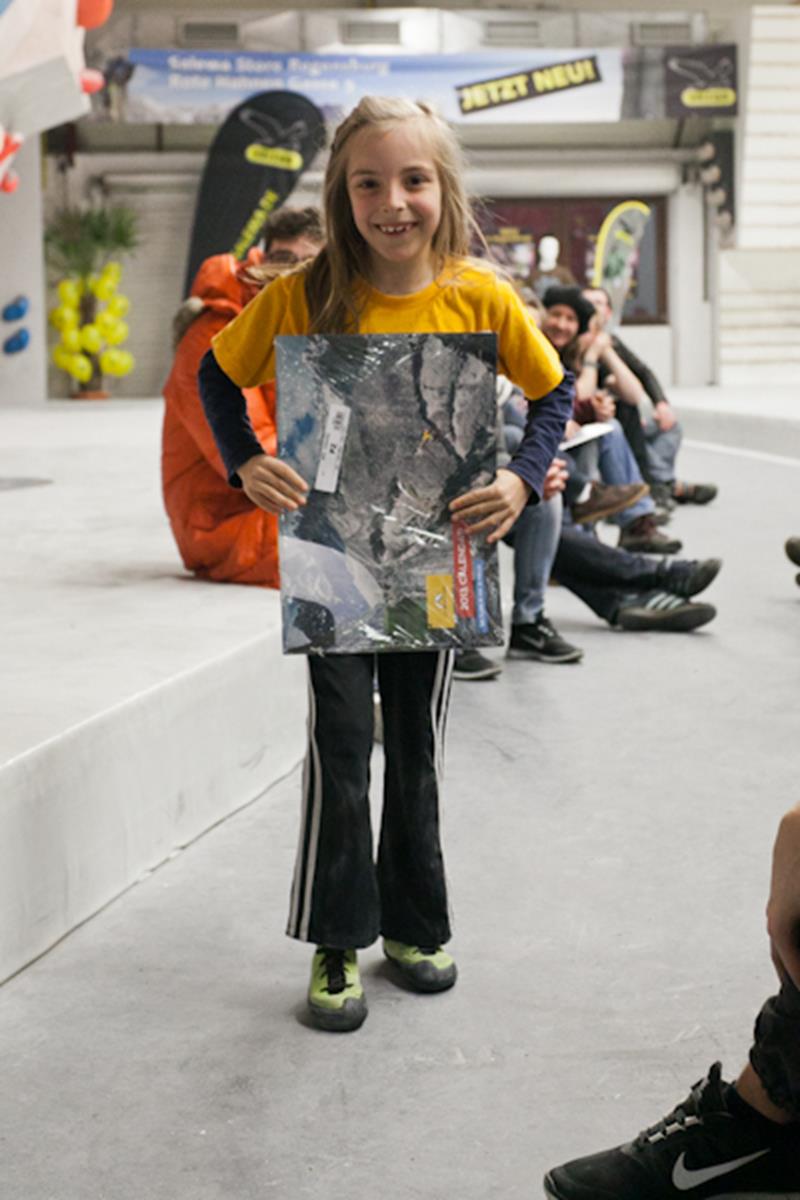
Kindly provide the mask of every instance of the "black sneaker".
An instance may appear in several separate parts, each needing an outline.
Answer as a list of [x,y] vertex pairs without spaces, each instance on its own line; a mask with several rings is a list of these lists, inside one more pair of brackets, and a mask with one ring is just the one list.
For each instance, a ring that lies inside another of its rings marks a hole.
[[672,486],[672,498],[679,504],[692,504],[703,505],[708,503],[714,499],[718,492],[717,486],[712,484],[697,484],[675,481]]
[[623,629],[633,631],[689,632],[710,622],[716,615],[716,609],[708,603],[693,603],[686,599],[661,590],[657,590],[625,598],[619,605],[614,623]]
[[502,666],[486,657],[476,650],[464,650],[456,653],[453,674],[453,678],[458,679],[472,681],[488,680],[496,677],[502,672]]
[[657,572],[659,580],[668,592],[687,598],[698,594],[710,585],[721,569],[722,559],[712,558],[706,560],[665,562]]
[[666,1117],[639,1135],[634,1141],[611,1150],[572,1161],[547,1173],[544,1183],[545,1193],[555,1200],[705,1200],[798,1200],[800,1196],[800,1125],[783,1126],[769,1121],[743,1102],[732,1086],[722,1081],[719,1062],[712,1067],[707,1078],[694,1085],[689,1098]]
[[583,651],[564,640],[542,612],[534,623],[512,625],[507,655],[511,658],[527,658],[545,662],[560,663],[578,662],[583,656]]
[[653,514],[646,514],[630,523],[622,529],[618,543],[619,547],[633,553],[639,553],[670,554],[679,552],[682,548],[682,543],[678,540],[662,533],[658,530]]

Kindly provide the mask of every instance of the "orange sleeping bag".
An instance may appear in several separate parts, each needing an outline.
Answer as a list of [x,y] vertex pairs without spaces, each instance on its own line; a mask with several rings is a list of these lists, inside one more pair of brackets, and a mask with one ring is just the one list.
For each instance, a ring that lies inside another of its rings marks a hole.
[[[263,262],[262,252],[252,249],[245,264],[240,264],[229,254],[212,256],[201,265],[190,294],[201,299],[205,306],[181,338],[164,390],[165,406],[162,440],[162,482],[164,503],[184,565],[199,576],[211,580],[278,587],[277,518],[253,505],[243,491],[231,487],[202,407],[197,380],[198,367],[215,334],[241,311],[255,290],[243,277],[247,268]],[[273,383],[263,387],[245,390],[248,413],[255,432],[267,454],[276,454],[275,392]]]

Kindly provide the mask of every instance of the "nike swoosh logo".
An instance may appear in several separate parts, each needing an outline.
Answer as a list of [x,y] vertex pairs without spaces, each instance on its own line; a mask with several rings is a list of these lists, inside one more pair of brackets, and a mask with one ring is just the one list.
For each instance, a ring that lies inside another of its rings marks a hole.
[[681,1154],[674,1166],[672,1178],[673,1185],[680,1191],[687,1191],[701,1186],[705,1183],[736,1170],[760,1158],[769,1153],[769,1148],[754,1154],[706,1168],[691,1170],[685,1167],[685,1152]]

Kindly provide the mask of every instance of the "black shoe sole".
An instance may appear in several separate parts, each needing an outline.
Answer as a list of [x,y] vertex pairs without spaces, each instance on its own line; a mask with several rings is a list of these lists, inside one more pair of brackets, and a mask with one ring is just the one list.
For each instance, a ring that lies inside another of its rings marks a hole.
[[424,994],[433,994],[451,989],[457,981],[457,969],[454,963],[452,973],[446,975],[439,973],[436,978],[426,977],[418,975],[415,970],[400,963],[389,955],[385,954],[386,960],[411,990]]
[[488,668],[475,672],[460,673],[456,668],[453,672],[453,679],[465,681],[483,681],[496,678],[502,673],[502,667],[498,666],[491,669]]
[[677,553],[682,550],[682,541],[667,541],[663,543],[649,541],[644,538],[627,541],[620,540],[618,547],[631,553],[660,554],[668,555]]
[[583,656],[583,650],[573,650],[566,654],[557,656],[544,654],[531,650],[510,647],[507,651],[507,657],[511,659],[526,659],[555,664],[566,664],[579,662]]
[[687,605],[671,612],[637,608],[622,609],[618,614],[617,623],[622,629],[632,631],[689,632],[710,622],[716,615],[716,608],[707,604]]
[[308,1009],[312,1021],[315,1026],[327,1032],[348,1032],[357,1030],[364,1022],[368,1014],[368,1010],[365,1002],[347,1001],[342,1009],[333,1011],[314,1006],[309,1000]]

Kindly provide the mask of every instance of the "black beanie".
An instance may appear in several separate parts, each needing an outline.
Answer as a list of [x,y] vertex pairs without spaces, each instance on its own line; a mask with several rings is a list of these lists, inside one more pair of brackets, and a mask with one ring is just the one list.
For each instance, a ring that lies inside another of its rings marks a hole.
[[550,286],[544,294],[543,303],[546,309],[561,305],[571,308],[575,313],[579,323],[579,334],[588,331],[590,319],[595,315],[595,309],[591,302],[583,296],[580,289],[574,286]]

